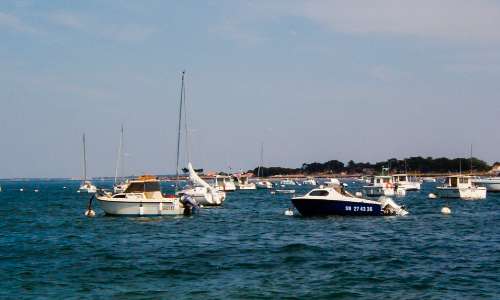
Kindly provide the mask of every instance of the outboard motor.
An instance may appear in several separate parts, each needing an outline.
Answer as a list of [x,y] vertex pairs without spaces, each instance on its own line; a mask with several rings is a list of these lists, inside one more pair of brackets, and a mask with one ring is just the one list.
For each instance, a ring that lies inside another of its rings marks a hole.
[[387,197],[380,197],[379,202],[381,203],[384,215],[394,215],[403,216],[408,214],[408,212],[404,206],[401,206],[395,203],[391,198]]
[[185,215],[189,215],[193,213],[195,209],[198,209],[199,207],[197,203],[193,198],[188,195],[183,195],[182,197],[181,195],[180,201],[184,206],[185,208],[184,213]]

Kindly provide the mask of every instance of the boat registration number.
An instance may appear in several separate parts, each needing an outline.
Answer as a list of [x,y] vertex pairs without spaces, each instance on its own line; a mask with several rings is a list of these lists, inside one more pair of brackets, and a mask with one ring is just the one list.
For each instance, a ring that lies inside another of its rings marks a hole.
[[173,204],[169,204],[163,203],[162,207],[162,211],[163,210],[173,211],[174,210],[174,206]]
[[371,212],[373,211],[373,207],[369,206],[345,206],[345,210],[347,211],[351,211],[358,212],[358,211],[365,212]]

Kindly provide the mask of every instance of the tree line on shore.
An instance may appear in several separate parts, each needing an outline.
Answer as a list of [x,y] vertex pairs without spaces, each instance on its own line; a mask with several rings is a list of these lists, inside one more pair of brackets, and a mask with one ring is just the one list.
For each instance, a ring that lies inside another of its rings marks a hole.
[[247,171],[259,176],[266,177],[277,175],[319,174],[324,173],[338,174],[342,173],[349,174],[374,174],[382,172],[383,168],[387,168],[392,172],[400,173],[404,172],[419,173],[427,174],[432,173],[464,172],[472,170],[475,172],[485,172],[490,170],[491,166],[486,162],[477,158],[456,158],[452,159],[446,158],[434,158],[430,157],[424,158],[419,156],[400,160],[395,158],[390,159],[372,164],[372,163],[355,162],[351,160],[346,164],[337,160],[332,160],[322,163],[317,162],[309,163],[305,163],[299,168],[267,167],[258,167],[257,168]]

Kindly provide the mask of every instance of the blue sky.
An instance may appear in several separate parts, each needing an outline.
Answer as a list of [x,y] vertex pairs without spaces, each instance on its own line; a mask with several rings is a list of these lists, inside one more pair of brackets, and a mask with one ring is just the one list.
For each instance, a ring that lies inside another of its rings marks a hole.
[[305,162],[338,160],[377,161],[391,157],[426,156],[467,156],[470,143],[474,145],[474,155],[491,162],[499,160],[500,90],[500,1],[477,0],[407,1],[384,0],[317,1],[4,1],[0,2],[0,134],[0,177],[32,177],[81,176],[81,134],[86,131],[90,176],[114,174],[120,124],[125,125],[127,173],[173,173],[175,168],[176,123],[181,70],[186,70],[192,161],[196,167],[221,170],[253,168],[259,160],[260,143],[265,142],[265,164],[296,167]]

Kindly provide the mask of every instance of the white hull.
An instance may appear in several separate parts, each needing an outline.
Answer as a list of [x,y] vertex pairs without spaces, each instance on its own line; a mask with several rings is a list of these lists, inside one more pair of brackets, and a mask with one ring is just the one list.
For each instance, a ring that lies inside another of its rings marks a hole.
[[219,191],[215,191],[212,193],[203,187],[194,187],[196,188],[187,189],[178,193],[180,194],[184,194],[189,196],[195,200],[198,205],[209,206],[220,206],[224,202],[226,195],[224,192]]
[[418,182],[400,182],[399,181],[398,186],[408,191],[416,191],[421,189],[421,184]]
[[92,185],[89,185],[85,184],[81,186],[80,187],[78,191],[80,192],[95,193],[97,192],[97,190],[96,186]]
[[125,198],[117,199],[112,199],[108,197],[98,197],[97,200],[100,206],[106,214],[113,215],[140,216],[149,216],[172,215],[180,215],[184,214],[184,208],[177,198],[171,199],[145,200],[141,201],[135,200],[129,200]]
[[481,199],[485,199],[487,195],[487,190],[483,187],[469,187],[465,188],[447,187],[437,187],[437,193],[438,197],[443,198],[457,198],[471,200]]
[[247,184],[240,184],[239,187],[240,190],[254,190],[256,189],[256,185],[254,183],[251,183]]
[[259,189],[272,189],[273,187],[272,183],[268,181],[260,181],[262,182],[257,182],[256,184],[256,188]]
[[473,184],[474,183],[479,186],[485,187],[486,188],[488,192],[500,192],[500,178],[495,178],[493,179],[481,179],[473,180]]

